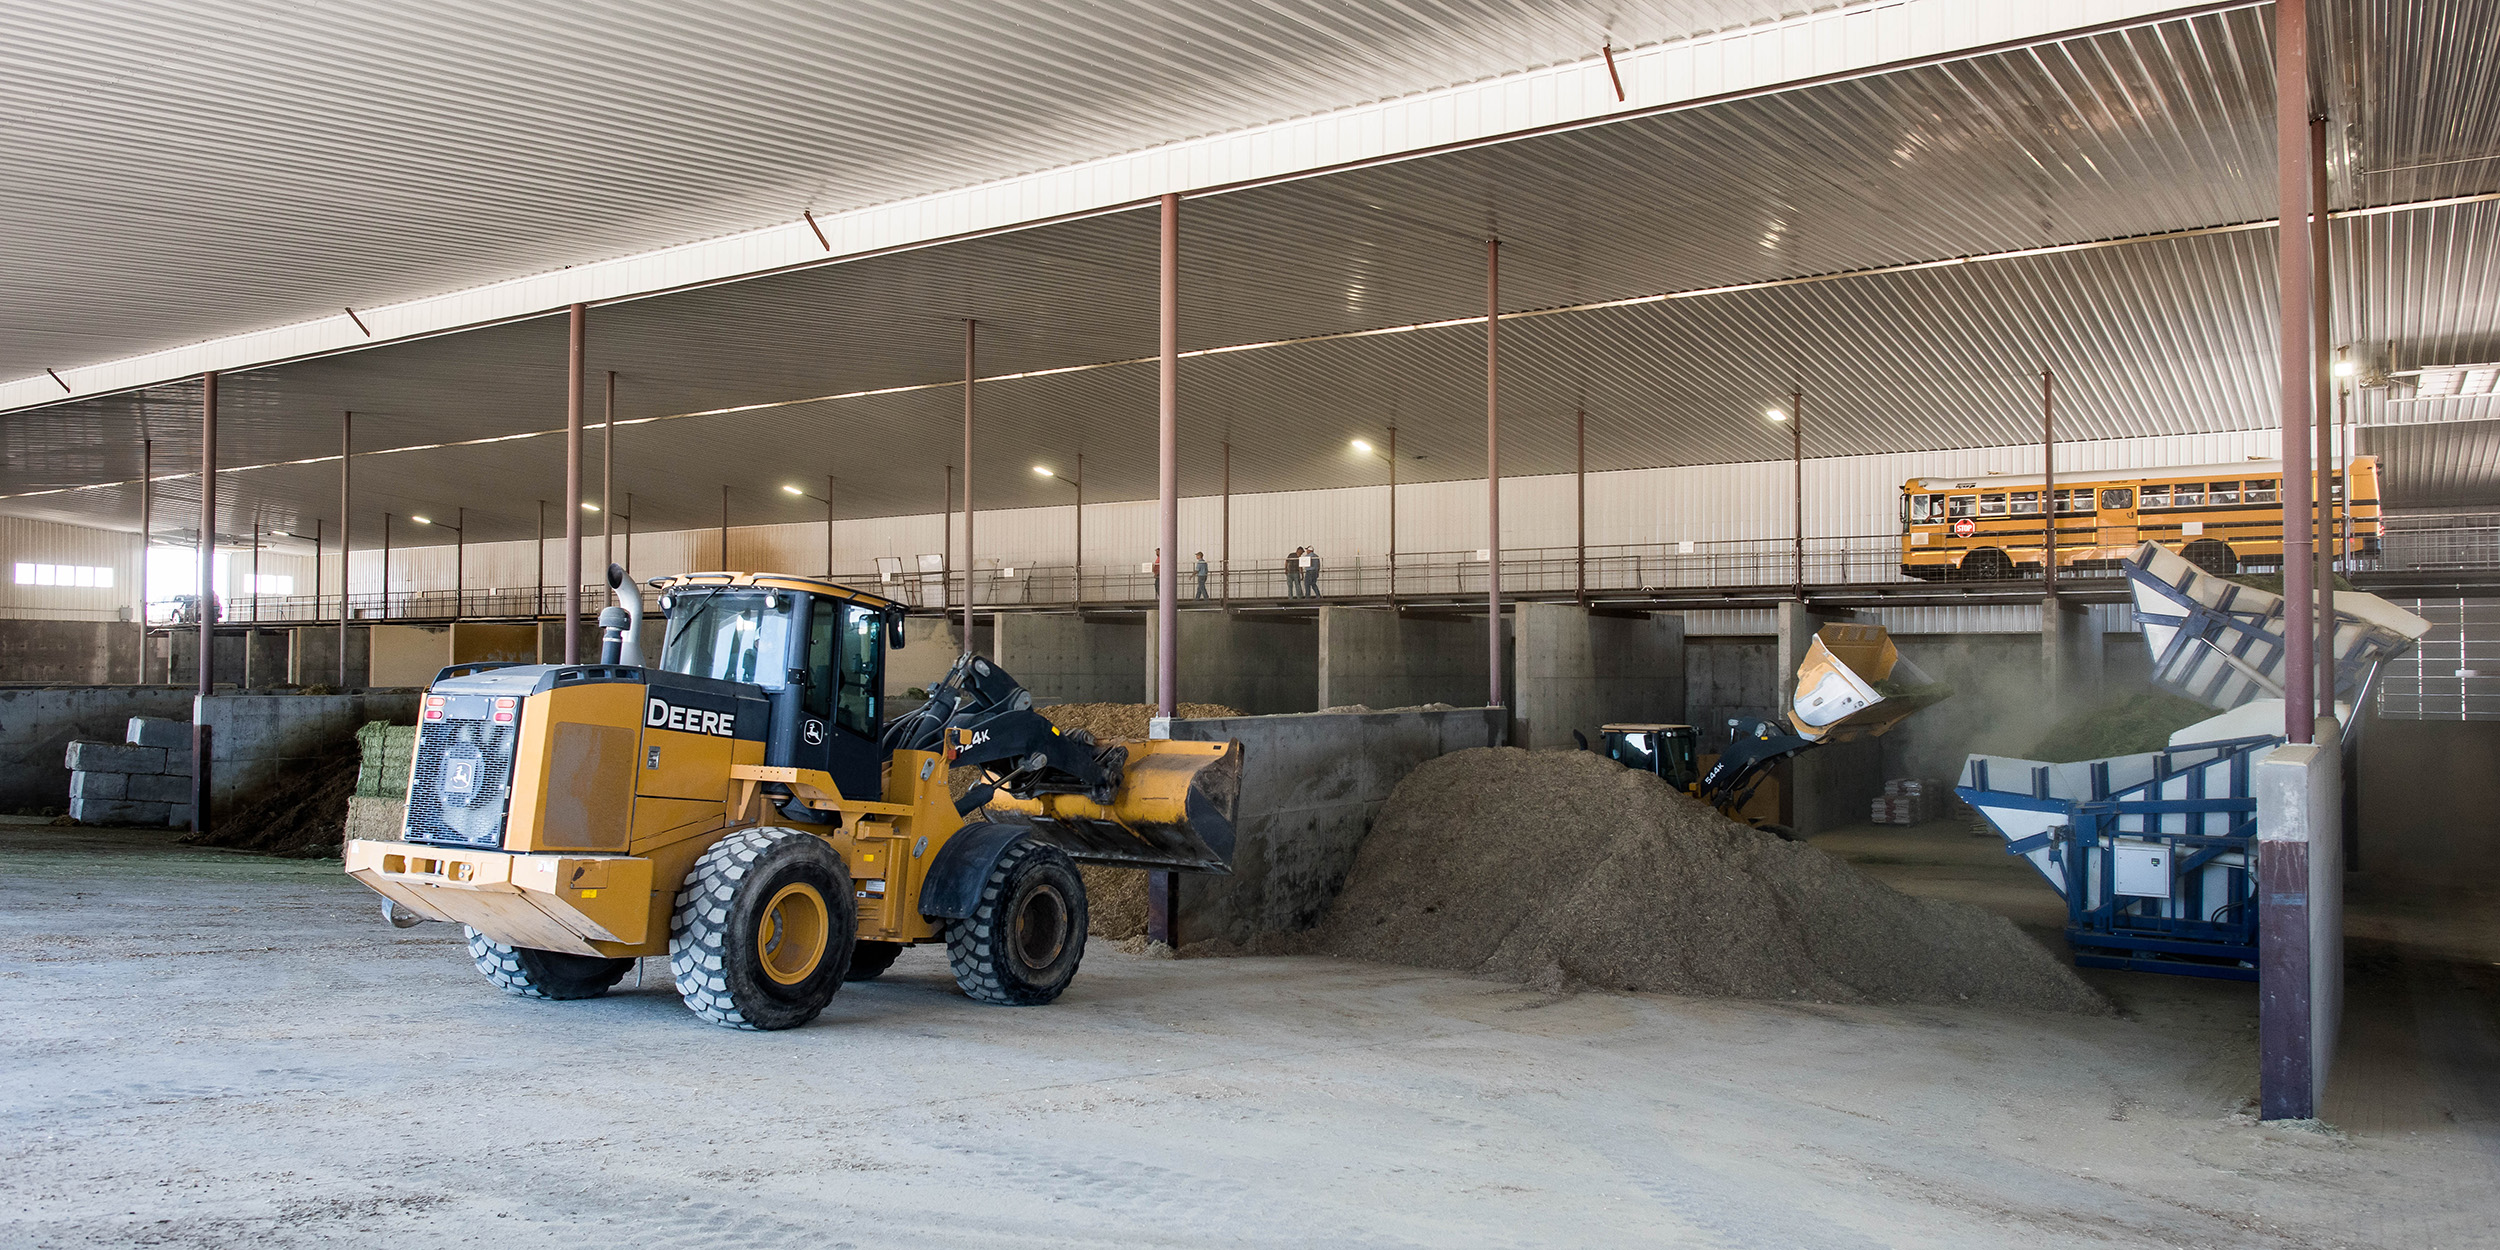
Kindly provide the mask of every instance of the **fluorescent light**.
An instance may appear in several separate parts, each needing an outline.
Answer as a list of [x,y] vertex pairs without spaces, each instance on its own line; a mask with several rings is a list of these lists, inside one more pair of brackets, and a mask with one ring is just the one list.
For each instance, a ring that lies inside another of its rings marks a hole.
[[1046,467],[1037,465],[1031,470],[1037,475],[1045,477],[1051,477],[1055,476],[1054,471]]
[[1351,440],[1351,447],[1358,452],[1368,454],[1374,450],[1373,445],[1362,439],[1358,438]]
[[795,495],[803,495],[804,492],[799,488],[793,485],[785,485],[781,488],[786,492]]

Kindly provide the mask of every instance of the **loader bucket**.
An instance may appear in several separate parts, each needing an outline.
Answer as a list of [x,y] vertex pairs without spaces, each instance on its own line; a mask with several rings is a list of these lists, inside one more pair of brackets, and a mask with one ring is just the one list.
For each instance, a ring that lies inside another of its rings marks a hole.
[[1788,718],[1801,737],[1820,742],[1847,742],[1884,733],[1912,713],[1952,695],[1951,687],[1933,681],[1912,663],[1901,658],[1886,630],[1874,625],[1833,624],[1819,630],[1797,671],[1796,692]]
[[1243,749],[1237,741],[1211,742],[1158,740],[1128,743],[1129,758],[1112,804],[1101,805],[1080,794],[1046,794],[1019,800],[1000,793],[987,807],[993,818],[1025,821],[1044,839],[1082,862],[1116,866],[1221,873],[1229,873],[1243,762]]

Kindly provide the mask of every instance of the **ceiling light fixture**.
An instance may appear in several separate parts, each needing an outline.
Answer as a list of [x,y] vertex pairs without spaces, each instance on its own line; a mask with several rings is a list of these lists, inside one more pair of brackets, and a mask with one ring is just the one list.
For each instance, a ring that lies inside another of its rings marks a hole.
[[2495,385],[2500,385],[2500,365],[2488,363],[2431,367],[2397,372],[2396,376],[2413,376],[2416,388],[2413,400],[2481,397],[2495,394]]
[[1765,418],[1773,422],[1784,422],[1788,419],[1786,413],[1777,408],[1772,408],[1765,411]]
[[1362,439],[1358,438],[1351,440],[1351,447],[1359,453],[1370,454],[1373,450],[1373,445]]
[[1037,465],[1031,470],[1037,475],[1044,477],[1055,477],[1054,471],[1046,467]]

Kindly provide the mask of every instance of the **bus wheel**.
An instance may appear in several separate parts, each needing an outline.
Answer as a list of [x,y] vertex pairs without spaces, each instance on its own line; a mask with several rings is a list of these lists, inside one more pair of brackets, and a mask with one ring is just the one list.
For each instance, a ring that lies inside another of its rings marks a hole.
[[1979,549],[1966,556],[1960,567],[1963,577],[1968,580],[2010,580],[2015,574],[2013,563],[2005,553],[1996,549]]
[[2207,572],[2225,576],[2233,575],[2239,572],[2239,560],[2226,543],[2212,539],[2199,539],[2188,544],[2181,552],[2182,557]]

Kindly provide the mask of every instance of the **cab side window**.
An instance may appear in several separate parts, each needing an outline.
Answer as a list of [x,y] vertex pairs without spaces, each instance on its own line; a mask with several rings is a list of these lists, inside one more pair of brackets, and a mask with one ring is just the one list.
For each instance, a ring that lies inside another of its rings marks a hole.
[[807,665],[809,680],[803,703],[805,715],[820,720],[832,719],[833,689],[838,676],[835,670],[835,643],[841,615],[841,604],[818,596],[811,605]]
[[884,617],[880,612],[846,602],[839,607],[839,621],[835,642],[840,659],[839,690],[835,719],[842,726],[871,739],[877,734],[880,715]]

